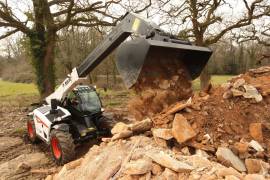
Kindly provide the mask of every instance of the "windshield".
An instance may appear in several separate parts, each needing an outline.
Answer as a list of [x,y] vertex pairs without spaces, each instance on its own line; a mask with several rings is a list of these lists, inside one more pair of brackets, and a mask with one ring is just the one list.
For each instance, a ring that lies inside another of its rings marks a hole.
[[83,91],[85,92],[80,92],[79,94],[81,101],[81,110],[83,111],[96,112],[101,110],[101,103],[99,98],[96,92],[94,91]]

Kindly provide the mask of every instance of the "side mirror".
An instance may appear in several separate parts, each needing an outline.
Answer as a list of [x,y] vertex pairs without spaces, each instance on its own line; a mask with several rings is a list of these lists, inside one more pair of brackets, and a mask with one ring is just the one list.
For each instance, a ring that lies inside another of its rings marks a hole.
[[51,99],[51,114],[56,114],[58,112],[57,109],[58,101],[55,99]]

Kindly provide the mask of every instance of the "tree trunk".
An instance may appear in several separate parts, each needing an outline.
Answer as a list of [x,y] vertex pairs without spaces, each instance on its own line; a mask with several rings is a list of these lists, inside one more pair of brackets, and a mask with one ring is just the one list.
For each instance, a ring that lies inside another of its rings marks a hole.
[[48,35],[44,35],[44,33],[40,33],[36,32],[29,35],[30,41],[30,46],[32,54],[32,63],[34,67],[36,76],[36,82],[40,95],[42,99],[54,92],[55,84],[54,62],[54,50],[56,43],[56,34],[55,32],[51,32],[45,33]]

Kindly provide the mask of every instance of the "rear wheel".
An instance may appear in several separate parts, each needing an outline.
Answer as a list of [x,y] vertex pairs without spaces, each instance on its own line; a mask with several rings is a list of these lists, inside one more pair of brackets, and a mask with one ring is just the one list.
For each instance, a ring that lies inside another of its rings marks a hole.
[[50,138],[50,145],[52,153],[54,159],[58,165],[62,165],[74,159],[75,155],[75,147],[73,139],[71,134],[70,133],[59,130],[55,130],[55,129],[51,131]]
[[34,121],[29,119],[27,122],[27,131],[29,140],[33,143],[35,143],[39,142],[39,140],[36,134],[36,130],[35,126]]

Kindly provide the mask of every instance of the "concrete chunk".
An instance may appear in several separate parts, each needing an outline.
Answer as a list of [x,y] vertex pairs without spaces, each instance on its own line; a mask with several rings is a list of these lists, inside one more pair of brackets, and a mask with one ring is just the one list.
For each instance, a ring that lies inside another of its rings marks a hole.
[[152,129],[152,132],[153,136],[167,140],[171,139],[173,138],[172,131],[171,129],[164,129],[161,128],[157,129]]
[[123,173],[125,174],[134,175],[138,175],[145,174],[151,171],[152,167],[152,163],[151,160],[140,159],[136,161],[132,161],[126,164],[124,167]]

